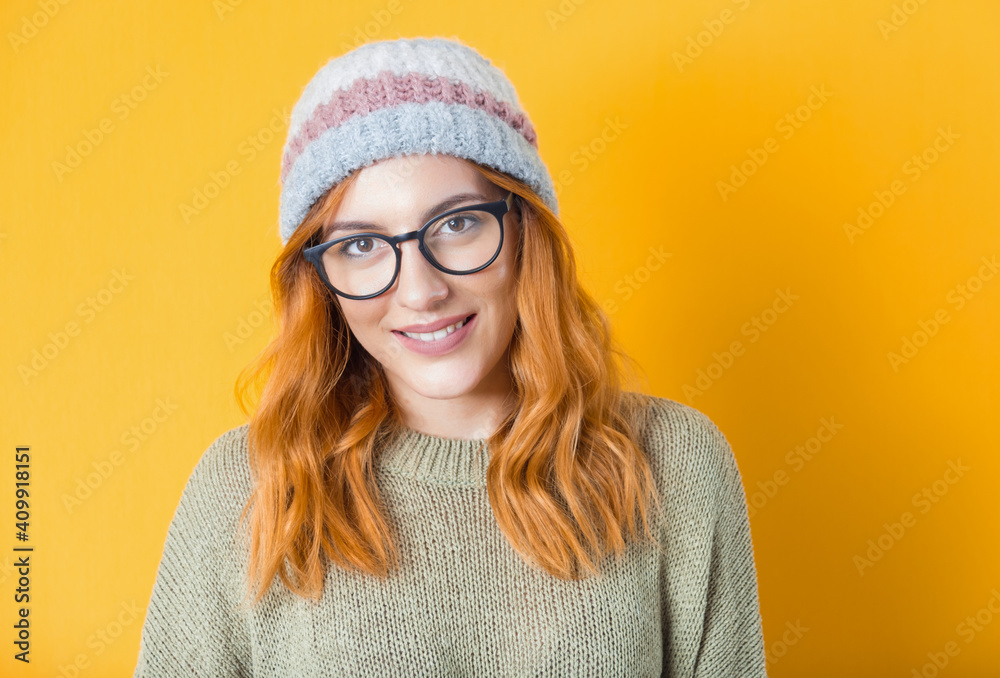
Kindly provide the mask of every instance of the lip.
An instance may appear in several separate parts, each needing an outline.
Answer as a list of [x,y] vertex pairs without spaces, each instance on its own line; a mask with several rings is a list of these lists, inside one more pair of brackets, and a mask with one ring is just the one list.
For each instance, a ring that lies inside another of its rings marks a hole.
[[466,313],[440,319],[432,323],[424,324],[418,324],[396,328],[392,331],[399,331],[413,333],[430,333],[454,324],[466,318],[472,314]]
[[[399,330],[393,330],[393,334],[404,347],[418,354],[428,356],[435,356],[442,355],[456,348],[470,333],[478,318],[478,314],[472,314],[472,318],[456,331],[437,341],[427,342],[405,336]],[[456,316],[454,320],[442,325],[438,329],[459,321],[468,316]]]

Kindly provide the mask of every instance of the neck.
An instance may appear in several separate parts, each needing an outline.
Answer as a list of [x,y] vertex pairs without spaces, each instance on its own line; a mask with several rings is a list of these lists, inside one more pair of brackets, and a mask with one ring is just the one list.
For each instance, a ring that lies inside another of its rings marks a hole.
[[390,380],[390,393],[404,424],[409,428],[429,436],[448,439],[479,440],[488,438],[509,414],[515,405],[513,382],[507,366],[508,362],[506,353],[491,373],[481,380],[474,390],[452,398],[437,398],[424,395]]

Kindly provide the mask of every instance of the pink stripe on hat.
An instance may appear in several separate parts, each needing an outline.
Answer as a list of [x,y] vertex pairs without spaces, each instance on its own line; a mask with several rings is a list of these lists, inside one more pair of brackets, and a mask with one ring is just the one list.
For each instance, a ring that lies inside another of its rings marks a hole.
[[283,181],[302,151],[328,129],[338,127],[350,118],[407,103],[439,102],[449,104],[459,104],[483,111],[498,118],[522,135],[533,147],[537,148],[537,135],[526,115],[505,102],[499,101],[489,92],[476,89],[465,82],[417,73],[410,73],[400,76],[388,71],[381,71],[375,78],[359,78],[347,89],[336,92],[329,102],[317,106],[293,140],[288,144],[282,166],[281,177]]

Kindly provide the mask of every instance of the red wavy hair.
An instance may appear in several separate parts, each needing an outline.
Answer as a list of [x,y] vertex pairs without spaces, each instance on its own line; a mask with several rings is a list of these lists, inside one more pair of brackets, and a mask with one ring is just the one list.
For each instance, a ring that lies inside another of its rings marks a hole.
[[[649,460],[639,443],[648,411],[648,398],[635,385],[634,364],[613,338],[606,313],[579,283],[571,242],[561,222],[528,185],[487,167],[472,163],[494,185],[514,192],[521,225],[516,259],[518,316],[508,357],[516,398],[516,407],[489,438],[488,494],[497,523],[515,551],[555,576],[566,580],[599,573],[599,564],[608,554],[621,555],[629,541],[645,536],[657,543],[650,526],[651,502],[660,507]],[[235,389],[237,402],[249,419],[248,444],[257,482],[239,518],[249,529],[248,596],[259,602],[277,575],[294,594],[319,600],[329,563],[383,577],[399,563],[373,472],[379,450],[402,430],[401,419],[390,398],[384,370],[353,338],[336,299],[301,254],[304,247],[315,243],[357,174],[352,174],[317,201],[276,259],[269,278],[279,332],[258,357],[239,374]]]

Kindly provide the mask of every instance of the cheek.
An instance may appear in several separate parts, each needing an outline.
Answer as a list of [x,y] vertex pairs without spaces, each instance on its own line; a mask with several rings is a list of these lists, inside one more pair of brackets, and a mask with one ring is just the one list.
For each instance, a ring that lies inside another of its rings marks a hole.
[[354,300],[343,300],[342,313],[346,321],[351,334],[361,347],[386,369],[390,369],[392,364],[402,353],[402,346],[382,328],[380,324],[385,315],[379,303]]
[[502,264],[497,270],[497,275],[485,289],[480,290],[479,297],[488,305],[493,322],[497,324],[496,330],[503,332],[517,321],[517,284],[513,262],[498,262]]
[[341,312],[352,334],[356,336],[362,343],[366,340],[377,335],[380,331],[379,322],[382,316],[379,308],[380,304],[368,301],[352,300],[341,300]]
[[516,287],[517,267],[515,247],[517,243],[505,241],[503,248],[500,254],[487,270],[491,272],[492,288],[497,289],[501,289],[508,292]]

